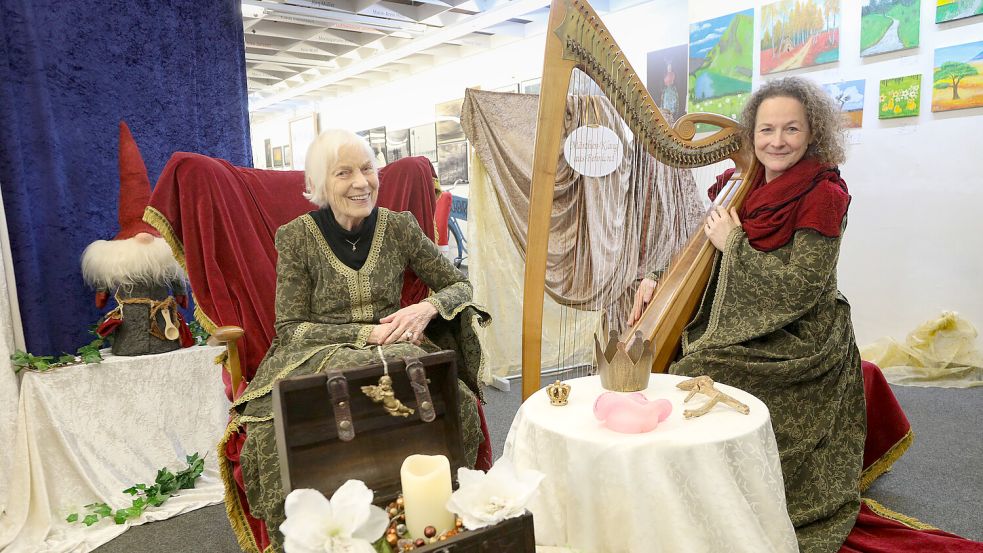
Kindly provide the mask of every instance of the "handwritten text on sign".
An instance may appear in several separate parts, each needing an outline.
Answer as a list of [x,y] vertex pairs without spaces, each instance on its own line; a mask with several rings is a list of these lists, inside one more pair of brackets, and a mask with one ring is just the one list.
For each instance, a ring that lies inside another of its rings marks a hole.
[[602,126],[583,126],[576,129],[568,135],[564,145],[564,155],[567,162],[574,170],[582,175],[590,177],[603,177],[614,171],[620,164],[623,158],[623,147],[617,135],[609,128]]

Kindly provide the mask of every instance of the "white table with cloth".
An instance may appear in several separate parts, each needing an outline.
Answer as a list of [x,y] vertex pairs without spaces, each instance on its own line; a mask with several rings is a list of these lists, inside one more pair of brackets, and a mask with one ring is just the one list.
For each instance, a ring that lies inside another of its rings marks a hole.
[[[218,474],[215,449],[227,423],[229,403],[224,395],[220,367],[213,362],[224,348],[199,345],[163,354],[118,358],[105,351],[103,363],[63,367],[43,373],[31,372],[22,375],[11,472],[0,476],[9,480],[10,501],[0,517],[0,549],[3,553],[46,552],[86,553],[116,537],[132,525],[159,520],[222,501],[224,493]],[[166,467],[175,473],[186,467],[186,456],[196,452],[205,457],[205,470],[194,489],[182,490],[159,507],[149,507],[141,518],[119,525],[106,518],[90,527],[64,520],[73,511],[84,516],[83,505],[102,501],[115,508],[129,507],[132,497],[121,492],[137,483],[153,484],[158,469]]]
[[675,387],[684,377],[654,373],[644,394],[650,400],[664,398],[672,402],[672,412],[653,432],[624,435],[606,428],[593,415],[593,403],[604,390],[598,376],[572,379],[568,406],[552,406],[543,388],[524,401],[511,426],[504,453],[517,467],[539,470],[546,475],[529,507],[534,517],[537,544],[593,553],[668,552],[797,552],[794,530],[787,513],[780,462],[768,408],[753,395],[718,383],[717,388],[751,407],[748,416],[720,403],[700,418],[684,419],[683,410],[701,407],[708,398],[699,394],[684,404],[687,393]]

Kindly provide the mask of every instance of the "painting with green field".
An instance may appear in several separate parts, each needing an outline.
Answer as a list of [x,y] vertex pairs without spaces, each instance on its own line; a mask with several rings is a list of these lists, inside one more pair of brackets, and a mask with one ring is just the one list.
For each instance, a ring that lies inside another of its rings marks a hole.
[[979,0],[937,0],[936,7],[936,23],[940,23],[965,18],[983,14],[983,3]]
[[921,74],[888,79],[880,81],[880,90],[878,115],[880,119],[900,118],[917,116],[919,114],[920,102]]
[[863,0],[861,11],[861,56],[867,56],[917,47],[919,42],[920,0]]
[[933,112],[963,109],[983,106],[983,41],[937,49],[935,53],[933,76],[932,106]]
[[753,9],[739,12],[696,23],[690,24],[688,92],[689,100],[688,112],[709,112],[737,118],[751,90],[753,66]]

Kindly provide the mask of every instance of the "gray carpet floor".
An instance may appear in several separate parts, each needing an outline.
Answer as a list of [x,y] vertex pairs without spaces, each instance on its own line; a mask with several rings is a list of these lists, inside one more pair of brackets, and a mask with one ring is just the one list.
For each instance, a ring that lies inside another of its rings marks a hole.
[[[983,497],[983,428],[980,424],[983,413],[983,388],[967,389],[920,388],[895,386],[894,391],[912,426],[915,436],[913,445],[889,472],[876,481],[866,495],[897,511],[950,532],[983,542],[983,513],[979,500]],[[215,505],[163,521],[135,527],[98,549],[96,553],[180,553],[187,552],[234,553],[239,551],[225,514],[223,505]],[[511,392],[488,389],[486,412],[496,458],[500,456],[512,419],[520,404],[521,383],[512,380]]]

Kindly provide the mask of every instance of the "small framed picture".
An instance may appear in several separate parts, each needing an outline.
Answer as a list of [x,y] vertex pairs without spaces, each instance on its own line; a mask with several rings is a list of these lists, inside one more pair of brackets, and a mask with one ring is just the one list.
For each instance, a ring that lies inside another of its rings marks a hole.
[[283,148],[279,146],[272,149],[272,164],[273,168],[283,168]]

